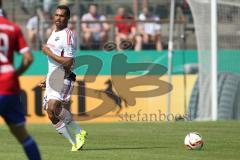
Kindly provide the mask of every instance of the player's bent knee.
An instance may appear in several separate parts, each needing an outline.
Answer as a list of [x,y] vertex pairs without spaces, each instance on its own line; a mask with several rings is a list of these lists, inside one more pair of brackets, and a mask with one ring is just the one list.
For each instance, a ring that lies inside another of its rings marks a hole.
[[55,112],[55,109],[57,106],[61,106],[61,102],[57,100],[53,99],[50,99],[48,102],[48,106],[47,111],[54,112]]
[[59,120],[58,119],[51,110],[47,110],[48,117],[51,121],[53,124],[59,123],[58,122]]
[[57,115],[58,119],[63,121],[64,123],[69,124],[72,120],[72,116],[70,112],[66,109],[63,107],[61,108],[61,112]]
[[48,118],[51,120],[52,124],[56,124],[60,121],[59,120],[53,113],[48,113]]
[[63,107],[62,108],[61,104],[57,105],[56,105],[53,110],[55,116],[58,117],[59,116],[61,112]]

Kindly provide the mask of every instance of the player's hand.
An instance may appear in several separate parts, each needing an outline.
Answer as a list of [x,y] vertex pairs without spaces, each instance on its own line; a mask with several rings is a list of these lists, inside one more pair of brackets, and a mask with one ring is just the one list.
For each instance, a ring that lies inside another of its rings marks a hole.
[[46,87],[46,80],[43,80],[37,85],[43,89],[47,88]]
[[49,51],[50,53],[51,51],[48,46],[47,48],[47,46],[48,45],[42,45],[42,52],[46,55],[48,55]]

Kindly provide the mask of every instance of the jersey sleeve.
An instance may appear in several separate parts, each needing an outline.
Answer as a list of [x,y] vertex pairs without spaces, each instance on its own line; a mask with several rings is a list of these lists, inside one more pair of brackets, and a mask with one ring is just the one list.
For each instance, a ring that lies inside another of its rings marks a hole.
[[63,45],[63,53],[64,51],[63,56],[66,57],[75,57],[76,49],[76,36],[70,31],[66,31],[66,34]]
[[17,38],[16,36],[17,43],[15,44],[17,44],[16,49],[18,51],[22,54],[23,54],[30,49],[28,48],[30,47],[28,47],[23,35],[21,29],[19,28],[17,28],[16,33]]

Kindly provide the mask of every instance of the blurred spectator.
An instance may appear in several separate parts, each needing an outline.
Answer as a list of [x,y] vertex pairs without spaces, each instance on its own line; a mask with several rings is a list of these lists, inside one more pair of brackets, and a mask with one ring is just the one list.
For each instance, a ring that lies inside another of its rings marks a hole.
[[26,26],[28,35],[28,41],[29,39],[31,49],[38,50],[41,45],[40,44],[45,42],[50,35],[51,31],[52,31],[51,18],[50,14],[44,12],[42,16],[38,16],[36,12],[28,21]]
[[[128,16],[125,11],[125,8],[123,7],[119,7],[117,10],[117,14],[114,19],[115,19],[116,25],[115,29],[116,43],[118,45],[118,49],[120,50],[119,45],[123,40],[132,40],[135,45],[134,50],[137,51],[141,50],[142,47],[141,42],[141,36],[137,34],[136,26],[134,20],[135,19],[131,16]],[[120,22],[122,21],[126,21],[129,20],[128,22]]]
[[182,10],[185,12],[189,12],[190,10],[189,4],[188,4],[187,0],[183,0],[182,4],[181,5]]
[[48,12],[50,15],[54,6],[54,1],[52,0],[43,0],[43,10],[44,12]]
[[[85,44],[88,49],[92,49],[94,43],[97,44],[102,44],[107,41],[108,37],[109,25],[106,23],[98,23],[91,22],[89,23],[82,23],[81,25],[83,33],[83,39]],[[97,5],[95,4],[90,4],[88,9],[90,11],[82,16],[82,21],[105,21],[106,19],[106,17],[97,13]]]
[[25,0],[21,0],[21,4],[20,2],[21,6],[20,7],[25,14],[29,14],[29,12],[27,8],[27,3],[29,2]]
[[[180,19],[178,20],[186,21],[192,23],[193,23],[193,20],[189,4],[188,4],[187,0],[183,0],[183,1],[180,5],[180,11],[178,11],[180,15]],[[178,7],[177,3],[176,6]],[[176,10],[178,10],[177,8]]]
[[77,23],[77,15],[72,15],[69,22],[68,27],[72,32],[76,34],[77,32],[77,25],[76,27]]
[[139,27],[139,32],[141,33],[143,42],[144,44],[155,43],[156,45],[156,49],[159,50],[157,51],[162,50],[161,38],[160,33],[161,27],[159,23],[160,19],[158,16],[156,16],[152,15],[147,7],[144,7],[142,12],[144,12],[139,15],[139,20],[144,21],[157,21],[155,22],[143,22],[139,23],[138,29]]
[[28,35],[28,39],[30,43],[29,46],[30,44],[31,49],[36,50],[37,50],[37,41],[38,25],[38,19],[37,15],[35,15],[29,19],[26,26]]
[[29,8],[30,9],[34,6],[35,7],[38,3],[40,1],[36,0],[21,0],[21,4],[20,2],[21,6],[20,7],[25,14],[29,14],[32,12],[29,12]]

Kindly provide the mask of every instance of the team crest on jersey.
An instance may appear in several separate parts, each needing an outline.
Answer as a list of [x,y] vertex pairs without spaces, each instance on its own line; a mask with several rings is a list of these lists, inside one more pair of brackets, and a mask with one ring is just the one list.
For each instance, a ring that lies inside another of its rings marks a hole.
[[61,38],[57,37],[56,36],[55,41],[57,41]]

